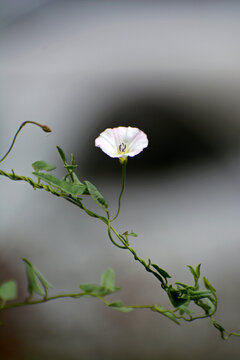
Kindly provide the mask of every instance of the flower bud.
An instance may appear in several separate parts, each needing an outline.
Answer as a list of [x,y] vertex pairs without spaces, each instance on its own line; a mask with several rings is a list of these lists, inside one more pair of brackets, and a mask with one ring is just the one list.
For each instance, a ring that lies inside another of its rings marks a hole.
[[48,133],[53,131],[51,129],[51,128],[46,125],[41,125],[42,130]]

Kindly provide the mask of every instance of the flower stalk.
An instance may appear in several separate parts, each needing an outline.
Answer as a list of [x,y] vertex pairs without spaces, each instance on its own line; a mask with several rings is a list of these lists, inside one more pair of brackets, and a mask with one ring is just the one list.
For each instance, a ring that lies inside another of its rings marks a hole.
[[115,220],[118,216],[120,212],[121,206],[121,202],[122,196],[124,192],[125,188],[126,174],[126,170],[127,162],[125,161],[121,163],[122,171],[122,181],[121,190],[118,201],[118,208],[117,212],[115,216],[111,221],[111,222]]

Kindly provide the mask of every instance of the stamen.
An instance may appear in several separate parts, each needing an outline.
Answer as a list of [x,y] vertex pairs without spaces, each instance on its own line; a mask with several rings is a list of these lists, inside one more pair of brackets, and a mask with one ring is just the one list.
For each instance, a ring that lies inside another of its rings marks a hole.
[[122,153],[126,150],[126,144],[125,144],[122,142],[119,146],[119,152]]

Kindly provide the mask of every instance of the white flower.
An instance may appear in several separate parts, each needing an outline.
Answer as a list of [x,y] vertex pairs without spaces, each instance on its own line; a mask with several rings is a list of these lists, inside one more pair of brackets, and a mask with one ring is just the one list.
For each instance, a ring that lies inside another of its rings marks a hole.
[[145,133],[139,129],[134,127],[123,127],[122,126],[115,128],[109,128],[100,134],[98,138],[95,139],[95,146],[101,148],[101,150],[111,157],[114,158],[119,158],[121,162],[126,161],[128,156],[132,157],[138,154],[145,148],[148,146],[148,141],[147,137]]

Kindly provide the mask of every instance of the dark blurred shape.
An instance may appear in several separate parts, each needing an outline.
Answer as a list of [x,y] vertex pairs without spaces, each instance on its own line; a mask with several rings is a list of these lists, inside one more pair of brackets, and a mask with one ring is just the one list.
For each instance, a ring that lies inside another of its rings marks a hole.
[[[0,328],[0,360],[13,360],[17,359],[19,360],[24,359],[25,348],[26,344],[25,339],[19,334],[17,318],[19,319],[19,309],[14,309],[9,311],[7,310],[1,313],[0,321],[4,324]],[[21,276],[15,267],[12,262],[12,257],[0,257],[0,283],[10,280],[14,280],[17,282],[18,290],[18,296],[21,298],[24,292],[23,287],[25,285]],[[21,312],[20,320],[24,321],[24,312]]]

